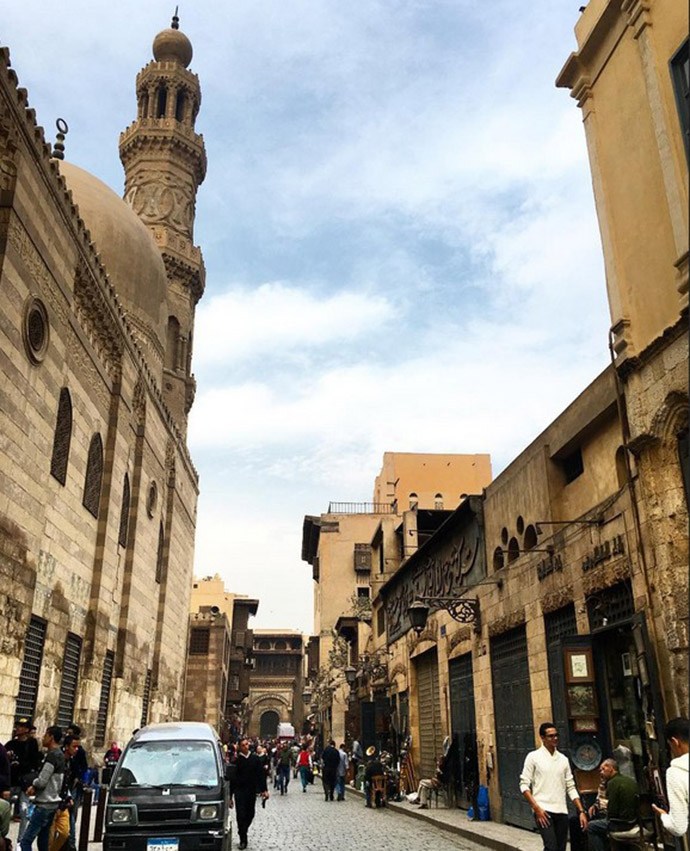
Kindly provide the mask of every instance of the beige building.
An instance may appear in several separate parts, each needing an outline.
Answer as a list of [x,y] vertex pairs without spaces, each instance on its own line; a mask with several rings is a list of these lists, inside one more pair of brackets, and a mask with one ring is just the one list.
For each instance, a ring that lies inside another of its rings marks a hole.
[[189,626],[185,681],[184,721],[206,721],[216,728],[224,741],[236,737],[247,728],[249,683],[253,643],[253,633],[248,624],[249,618],[257,613],[259,602],[244,595],[236,594],[227,590],[221,577],[217,575],[194,579],[190,603]]
[[325,735],[343,741],[352,727],[349,691],[342,673],[343,664],[334,668],[334,659],[340,662],[342,644],[337,637],[349,643],[351,660],[355,662],[363,651],[370,632],[372,592],[445,520],[468,493],[479,492],[492,480],[489,455],[445,455],[402,453],[385,453],[381,473],[376,477],[373,503],[331,503],[325,515],[304,517],[302,558],[311,565],[314,582],[314,633],[311,646],[318,647],[319,674],[311,679],[313,712]]
[[[188,70],[192,49],[186,35],[171,27],[154,39],[154,57],[137,79],[137,118],[120,140],[129,204],[89,173],[61,160],[64,138],[51,152],[9,61],[9,51],[0,51],[0,319],[0,544],[3,576],[1,607],[7,618],[0,655],[0,728],[8,738],[17,714],[33,715],[38,727],[75,720],[85,728],[88,747],[99,747],[109,739],[127,740],[132,730],[148,722],[181,717],[186,634],[192,574],[198,479],[185,442],[186,416],[192,401],[191,347],[194,307],[204,290],[201,251],[193,243],[194,203],[206,164],[202,139],[194,130],[201,95],[197,77]],[[172,333],[171,316],[179,322],[179,334]]]
[[303,685],[304,641],[301,633],[290,630],[255,630],[253,636],[253,666],[249,677],[248,720],[248,735],[269,739],[275,737],[280,723],[292,724],[297,735],[301,733],[304,717],[302,697]]
[[687,597],[688,533],[687,499],[690,492],[690,467],[688,439],[688,170],[690,151],[688,104],[688,4],[662,0],[651,3],[590,1],[576,27],[578,50],[570,56],[556,83],[569,88],[582,110],[603,247],[611,318],[611,339],[616,368],[625,402],[624,440],[635,475],[634,492],[645,566],[655,590],[649,600],[651,627],[670,653],[659,659],[668,713],[688,712],[688,601]]

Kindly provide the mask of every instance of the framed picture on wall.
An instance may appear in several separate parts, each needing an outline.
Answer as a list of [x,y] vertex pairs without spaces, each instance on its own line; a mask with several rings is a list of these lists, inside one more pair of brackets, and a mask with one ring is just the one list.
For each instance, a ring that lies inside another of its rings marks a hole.
[[570,718],[577,719],[577,718],[588,719],[594,718],[598,716],[598,710],[594,683],[584,684],[576,684],[572,683],[567,685],[567,693],[568,714]]
[[594,674],[592,654],[592,650],[588,647],[572,649],[565,649],[565,674],[567,683],[590,682],[594,681]]
[[575,718],[573,721],[573,732],[598,732],[598,721],[594,718]]

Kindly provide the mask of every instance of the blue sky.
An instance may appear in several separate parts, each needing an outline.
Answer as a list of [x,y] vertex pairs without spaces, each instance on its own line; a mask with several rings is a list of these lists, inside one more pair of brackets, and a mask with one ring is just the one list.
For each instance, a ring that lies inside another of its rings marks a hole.
[[[311,569],[300,561],[302,516],[325,511],[329,500],[369,500],[384,451],[491,452],[495,475],[606,366],[608,315],[603,268],[580,112],[568,94],[553,83],[574,44],[578,3],[447,0],[232,0],[198,0],[180,7],[181,27],[192,40],[204,98],[196,127],[205,136],[210,168],[198,195],[196,233],[207,267],[207,291],[197,313],[194,365],[199,387],[188,433],[201,479],[196,574],[222,573],[230,589],[261,598],[255,626],[312,629]],[[3,43],[50,139],[58,115],[68,120],[67,157],[122,192],[123,176],[117,153],[118,134],[135,117],[134,75],[151,57],[152,36],[169,23],[173,7],[159,2],[80,0],[58,5],[26,0],[3,11]]]

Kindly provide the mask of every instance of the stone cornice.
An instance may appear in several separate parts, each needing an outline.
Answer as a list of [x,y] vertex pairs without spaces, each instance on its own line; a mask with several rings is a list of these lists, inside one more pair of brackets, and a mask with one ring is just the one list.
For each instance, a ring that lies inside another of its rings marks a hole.
[[191,294],[194,305],[196,305],[203,295],[205,287],[205,270],[202,262],[200,267],[186,261],[176,253],[171,252],[170,250],[162,249],[162,257],[169,277],[180,282]]
[[147,119],[133,122],[120,134],[119,143],[120,158],[126,169],[137,153],[166,152],[171,151],[185,162],[194,176],[198,186],[204,181],[207,168],[207,161],[203,136],[192,131],[172,119],[163,118],[161,119]]

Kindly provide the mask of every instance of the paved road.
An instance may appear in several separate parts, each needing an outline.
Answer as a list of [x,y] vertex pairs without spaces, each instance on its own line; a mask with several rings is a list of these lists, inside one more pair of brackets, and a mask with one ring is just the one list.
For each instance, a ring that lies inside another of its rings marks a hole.
[[[377,851],[481,851],[487,851],[484,847],[447,832],[387,809],[367,809],[362,798],[352,794],[343,802],[325,802],[318,779],[306,794],[302,792],[298,781],[291,781],[287,796],[272,790],[265,809],[258,805],[255,820],[249,832],[249,851],[354,851],[373,848]],[[233,838],[238,837],[233,824]]]

